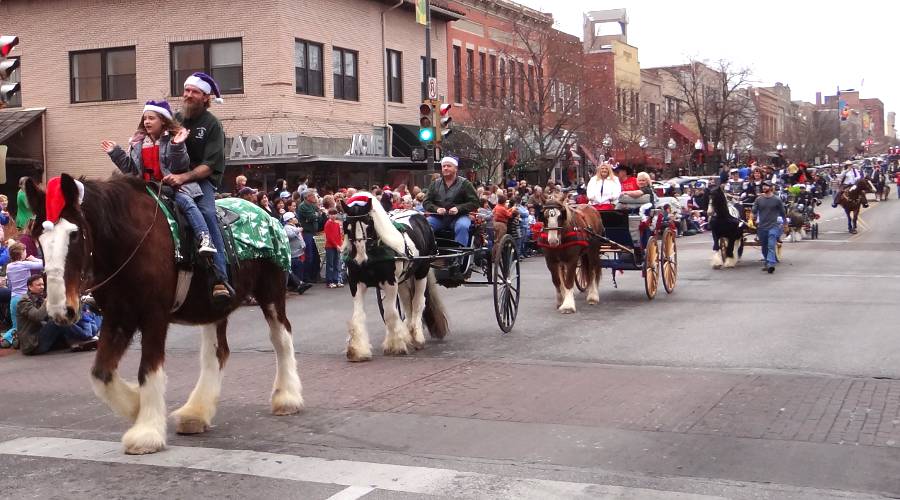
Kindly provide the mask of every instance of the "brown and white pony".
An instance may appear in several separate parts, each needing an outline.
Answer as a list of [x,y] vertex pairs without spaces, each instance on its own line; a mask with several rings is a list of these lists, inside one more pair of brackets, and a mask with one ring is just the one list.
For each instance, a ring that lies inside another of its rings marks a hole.
[[601,274],[599,246],[599,241],[591,237],[591,233],[598,235],[603,234],[603,225],[599,214],[592,206],[586,205],[571,206],[558,197],[546,202],[542,211],[547,224],[538,244],[542,248],[556,291],[556,304],[559,312],[565,314],[576,312],[574,294],[577,266],[581,260],[588,280],[586,291],[587,304],[599,304],[599,282]]
[[[182,306],[174,312],[177,278],[173,239],[166,219],[140,179],[117,175],[106,181],[83,180],[83,201],[79,200],[79,187],[73,177],[62,173],[60,185],[64,204],[57,223],[45,231],[41,224],[46,218],[45,193],[29,180],[25,191],[38,219],[33,235],[39,240],[43,252],[47,277],[47,312],[53,321],[65,325],[78,321],[81,309],[81,294],[89,285],[96,288],[93,294],[103,314],[99,344],[91,374],[93,388],[98,397],[133,424],[122,439],[126,454],[154,453],[166,447],[166,416],[164,359],[166,335],[171,322],[202,325],[199,378],[186,404],[172,413],[178,434],[204,433],[210,425],[219,399],[224,366],[229,355],[226,333],[228,315],[250,294],[257,300],[265,317],[276,356],[276,374],[271,397],[272,412],[277,415],[296,414],[303,406],[290,326],[285,309],[285,273],[276,262],[259,259],[242,262],[232,281],[236,294],[227,305],[212,305],[208,270],[198,266]],[[142,346],[137,385],[124,381],[117,372],[118,365],[138,329]]]
[[839,196],[837,202],[844,210],[848,221],[848,230],[850,234],[857,234],[857,223],[860,210],[867,193],[875,193],[875,188],[870,179],[862,176],[855,185],[843,191]]

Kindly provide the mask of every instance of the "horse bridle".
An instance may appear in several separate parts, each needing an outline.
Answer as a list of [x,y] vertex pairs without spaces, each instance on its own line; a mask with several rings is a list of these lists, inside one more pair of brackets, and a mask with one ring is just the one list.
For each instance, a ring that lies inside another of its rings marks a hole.
[[379,239],[376,233],[370,228],[375,224],[370,213],[358,215],[346,215],[347,222],[350,223],[363,222],[367,224],[365,231],[365,236],[362,238],[356,238],[356,231],[347,232],[347,238],[350,243],[355,243],[360,241],[364,241],[367,249],[374,247]]

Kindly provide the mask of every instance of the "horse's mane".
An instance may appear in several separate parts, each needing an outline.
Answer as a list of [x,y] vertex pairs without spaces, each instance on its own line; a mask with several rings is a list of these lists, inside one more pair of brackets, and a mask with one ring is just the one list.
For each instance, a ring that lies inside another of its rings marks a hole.
[[81,208],[91,227],[94,241],[108,241],[114,239],[125,239],[131,235],[138,235],[150,221],[138,221],[134,216],[133,202],[136,196],[148,196],[144,181],[137,177],[122,175],[114,175],[106,180],[91,180],[81,179],[84,185],[85,193]]
[[711,191],[710,198],[710,206],[712,206],[715,214],[728,214],[729,212],[727,200],[722,186],[719,186]]
[[383,243],[390,248],[402,255],[406,253],[406,247],[403,234],[394,226],[388,214],[382,205],[379,199],[367,191],[359,191],[355,196],[368,196],[371,200],[371,215],[376,232]]

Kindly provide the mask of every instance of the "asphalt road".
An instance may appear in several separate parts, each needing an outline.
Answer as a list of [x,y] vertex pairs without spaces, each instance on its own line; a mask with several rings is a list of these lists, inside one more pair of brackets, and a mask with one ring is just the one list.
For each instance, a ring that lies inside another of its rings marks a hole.
[[[307,409],[296,417],[272,417],[266,408],[275,362],[265,323],[257,308],[243,307],[231,317],[229,339],[232,352],[215,426],[204,436],[176,436],[170,428],[168,450],[150,457],[124,457],[117,442],[127,426],[93,397],[87,379],[91,355],[62,353],[36,358],[0,357],[0,470],[2,495],[17,498],[142,498],[161,495],[180,497],[398,498],[441,497],[474,498],[854,498],[900,494],[900,353],[894,327],[900,275],[894,266],[900,255],[900,204],[895,199],[864,211],[858,236],[847,235],[842,213],[823,206],[820,240],[785,244],[783,261],[773,276],[760,272],[759,250],[749,247],[736,269],[712,270],[709,264],[711,242],[707,234],[678,239],[679,279],[675,293],[647,301],[639,273],[624,273],[614,290],[609,273],[604,274],[599,305],[589,307],[579,295],[576,315],[556,313],[552,286],[542,259],[523,261],[523,293],[516,329],[504,336],[496,326],[489,287],[441,290],[451,317],[451,335],[407,357],[382,357],[383,327],[371,297],[368,322],[375,354],[373,362],[352,365],[343,358],[351,303],[348,290],[318,287],[288,301]],[[170,410],[185,400],[197,375],[197,329],[172,327],[167,366]],[[129,352],[122,372],[134,377],[139,351]]]

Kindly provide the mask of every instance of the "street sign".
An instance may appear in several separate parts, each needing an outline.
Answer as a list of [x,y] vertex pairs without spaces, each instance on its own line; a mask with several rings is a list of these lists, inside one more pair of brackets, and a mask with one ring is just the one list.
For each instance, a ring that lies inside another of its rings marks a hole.
[[838,139],[834,139],[826,146],[830,149],[831,149],[836,152],[838,151],[839,144]]
[[431,100],[437,99],[438,94],[437,85],[437,78],[433,77],[429,77],[428,86],[428,99],[433,99]]

